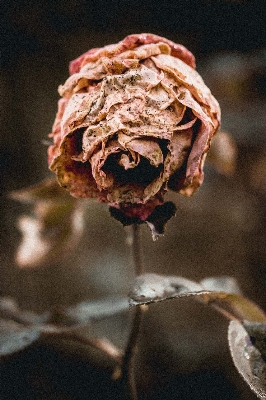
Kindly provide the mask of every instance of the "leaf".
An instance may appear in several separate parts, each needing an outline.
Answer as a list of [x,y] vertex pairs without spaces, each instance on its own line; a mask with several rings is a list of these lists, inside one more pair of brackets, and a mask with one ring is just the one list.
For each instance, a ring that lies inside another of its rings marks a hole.
[[47,180],[37,185],[24,190],[11,192],[11,197],[16,200],[33,205],[33,216],[23,215],[18,220],[18,226],[22,234],[22,240],[17,250],[16,257],[17,264],[22,268],[33,268],[51,264],[60,261],[68,256],[78,243],[82,235],[84,228],[84,208],[78,200],[70,196],[67,191],[61,188],[57,182],[53,180]]
[[48,332],[43,336],[46,344],[50,346],[55,346],[56,350],[60,352],[71,354],[77,359],[86,363],[89,367],[106,370],[112,372],[112,378],[117,380],[121,375],[121,367],[123,355],[122,351],[107,340],[108,339],[102,338],[92,339],[84,335],[84,336],[75,331],[67,330],[69,331],[57,330],[53,332]]
[[199,292],[203,290],[202,286],[194,282],[187,279],[181,277],[169,276],[165,276],[154,274],[144,274],[137,277],[134,282],[131,289],[129,296],[130,296],[130,305],[138,305],[161,301],[175,297],[180,296],[187,295],[188,291]]
[[[68,345],[68,350],[81,353],[79,354],[81,358],[85,356],[96,367],[114,369],[120,364],[122,363],[123,352],[106,339],[104,338],[91,339],[85,336],[79,335],[77,332],[70,329],[66,329],[52,325],[42,325],[29,327],[21,325],[12,321],[4,320],[0,320],[0,357],[8,356],[24,349],[39,339],[43,338],[45,342],[51,344],[55,339],[57,348],[64,345],[65,341]],[[117,373],[121,370],[119,369]]]
[[119,298],[108,298],[107,299],[81,302],[74,306],[66,308],[65,310],[59,311],[59,317],[68,325],[74,325],[87,323],[93,320],[97,320],[105,318],[116,314],[121,312],[128,311],[129,307],[128,299],[123,297]]
[[[242,296],[232,293],[227,293],[229,282],[228,278],[223,278],[223,282],[224,290],[208,290],[210,283],[214,286],[221,285],[221,280],[217,279],[214,284],[214,278],[209,278],[201,283],[197,283],[193,281],[180,277],[174,276],[163,276],[155,274],[144,274],[137,277],[130,291],[130,306],[140,305],[158,302],[183,297],[191,297],[213,306],[219,311],[231,319],[247,320],[261,322],[266,322],[266,315],[256,304]],[[240,290],[234,286],[233,290]],[[207,287],[203,286],[205,281]]]
[[243,325],[250,337],[250,339],[252,343],[260,352],[265,362],[266,360],[266,323],[259,322],[243,321]]
[[40,330],[35,328],[30,328],[21,326],[11,321],[0,320],[0,356],[4,356],[12,354],[21,350],[25,348],[37,340],[40,336]]
[[0,315],[4,317],[23,324],[28,324],[37,325],[42,324],[48,321],[48,319],[50,316],[50,311],[46,312],[39,315],[33,312],[21,310],[18,306],[15,300],[10,297],[3,297],[1,298],[0,299]]
[[252,321],[262,322],[266,322],[266,316],[263,310],[260,309],[260,307],[250,300],[242,296],[227,293],[211,292],[209,294],[208,304],[215,306],[217,310],[222,312],[229,313],[229,318],[234,318],[242,321],[244,319]]
[[200,284],[206,289],[213,291],[219,292],[232,293],[242,295],[241,290],[235,278],[228,276],[221,276],[219,277],[209,277],[204,279],[200,281]]
[[248,333],[242,325],[242,324],[237,321],[231,321],[229,325],[228,335],[229,345],[234,364],[243,378],[260,399],[266,399],[266,365],[259,350],[252,344]]
[[[109,298],[98,300],[79,303],[75,306],[66,309],[53,314],[49,312],[39,315],[29,311],[24,311],[20,310],[15,300],[8,297],[2,297],[0,300],[0,315],[10,319],[0,319],[0,356],[5,356],[16,352],[22,350],[41,337],[46,341],[52,338],[74,342],[86,347],[86,353],[94,357],[98,354],[97,358],[106,359],[106,364],[110,364],[110,360],[114,361],[119,364],[122,364],[123,352],[105,338],[97,338],[91,339],[78,333],[76,329],[82,324],[88,323],[92,320],[98,320],[129,309],[128,299],[123,297]],[[117,374],[120,375],[120,368]]]

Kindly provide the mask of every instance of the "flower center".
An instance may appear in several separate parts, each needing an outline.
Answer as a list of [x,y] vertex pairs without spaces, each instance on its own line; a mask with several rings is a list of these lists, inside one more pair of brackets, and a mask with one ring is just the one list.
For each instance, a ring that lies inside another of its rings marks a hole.
[[106,161],[102,169],[105,173],[112,174],[116,183],[124,185],[129,183],[138,184],[142,186],[146,186],[159,176],[159,175],[163,169],[163,165],[162,164],[157,167],[152,166],[149,161],[149,160],[144,157],[140,156],[140,161],[138,165],[134,168],[124,169],[125,168],[118,163],[121,157],[121,154],[125,154],[130,157],[127,151],[122,153],[114,154],[110,155]]

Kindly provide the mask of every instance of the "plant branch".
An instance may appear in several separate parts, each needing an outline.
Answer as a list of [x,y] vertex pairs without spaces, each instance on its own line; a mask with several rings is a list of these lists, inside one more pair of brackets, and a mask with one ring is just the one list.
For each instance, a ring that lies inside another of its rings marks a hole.
[[[140,331],[141,324],[143,313],[143,307],[139,306],[134,309],[134,315],[132,323],[131,331],[129,335],[127,346],[125,352],[123,367],[123,377],[126,382],[128,396],[130,400],[137,400],[138,398],[137,391],[134,374],[134,358],[136,351],[137,347],[137,343]],[[131,238],[130,242],[132,250],[132,256],[134,265],[135,275],[140,275],[143,271],[143,267],[141,249],[140,229],[140,225],[134,224],[131,228]]]
[[132,224],[132,254],[134,265],[135,275],[137,276],[143,273],[143,264],[142,259],[141,244],[140,229],[140,225],[136,224]]
[[69,340],[77,342],[81,344],[88,345],[101,351],[106,354],[120,365],[122,364],[122,351],[113,345],[111,342],[104,338],[98,339],[91,339],[83,336],[72,330],[63,330],[58,329],[50,330],[44,330],[44,333],[49,337],[56,338],[57,336],[61,339]]

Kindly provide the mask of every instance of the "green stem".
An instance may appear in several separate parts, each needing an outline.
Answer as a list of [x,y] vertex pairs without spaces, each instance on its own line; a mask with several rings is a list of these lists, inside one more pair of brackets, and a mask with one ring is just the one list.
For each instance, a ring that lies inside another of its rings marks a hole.
[[[141,324],[143,313],[143,308],[138,306],[134,310],[134,315],[132,323],[131,331],[129,335],[127,346],[125,352],[123,367],[123,376],[126,382],[128,396],[130,400],[137,400],[138,398],[137,390],[135,381],[134,370],[134,358],[136,351],[137,347],[137,343],[140,331]],[[141,250],[140,229],[140,225],[134,224],[132,227],[132,236],[131,240],[132,254],[134,265],[135,274],[140,275],[143,271],[142,257]]]

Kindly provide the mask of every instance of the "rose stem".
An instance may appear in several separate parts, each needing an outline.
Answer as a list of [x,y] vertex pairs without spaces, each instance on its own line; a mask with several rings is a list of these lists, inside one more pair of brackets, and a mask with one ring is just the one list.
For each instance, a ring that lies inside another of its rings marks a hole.
[[[131,331],[129,335],[127,346],[125,351],[123,367],[124,374],[123,375],[126,380],[127,384],[128,395],[130,400],[136,400],[138,399],[133,367],[134,363],[134,358],[136,351],[138,337],[140,332],[140,328],[142,319],[143,309],[141,306],[137,306],[134,311],[134,315],[132,323]],[[143,268],[141,250],[140,229],[140,225],[134,223],[131,227],[131,242],[132,254],[134,266],[135,274],[139,275],[143,272]]]

